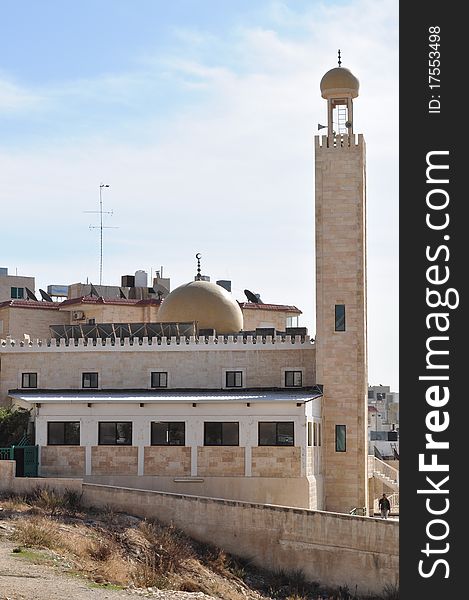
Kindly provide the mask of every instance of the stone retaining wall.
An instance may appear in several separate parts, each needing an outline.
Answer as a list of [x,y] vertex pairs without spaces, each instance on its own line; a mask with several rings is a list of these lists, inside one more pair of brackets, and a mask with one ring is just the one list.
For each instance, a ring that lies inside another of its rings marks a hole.
[[395,521],[263,504],[259,504],[94,484],[82,484],[81,480],[69,480],[14,477],[14,461],[0,461],[0,491],[12,490],[20,493],[41,485],[62,489],[82,489],[85,504],[97,507],[112,507],[116,510],[147,518],[156,518],[166,523],[173,523],[194,538],[220,546],[226,551],[250,560],[256,565],[273,570],[302,571],[307,579],[331,586],[348,585],[351,590],[357,589],[359,593],[380,593],[385,585],[398,583],[399,524]]

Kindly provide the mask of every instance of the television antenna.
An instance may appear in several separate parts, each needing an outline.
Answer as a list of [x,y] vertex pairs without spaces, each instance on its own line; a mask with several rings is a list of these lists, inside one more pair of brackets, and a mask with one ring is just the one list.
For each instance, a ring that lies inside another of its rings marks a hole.
[[119,227],[105,226],[103,224],[103,215],[113,215],[113,211],[103,211],[102,191],[104,187],[109,189],[110,185],[101,183],[99,187],[99,203],[100,207],[99,211],[84,211],[85,213],[100,214],[100,224],[96,226],[89,225],[89,229],[100,229],[100,256],[99,279],[99,285],[102,286],[103,256],[103,229],[108,228],[117,228]]

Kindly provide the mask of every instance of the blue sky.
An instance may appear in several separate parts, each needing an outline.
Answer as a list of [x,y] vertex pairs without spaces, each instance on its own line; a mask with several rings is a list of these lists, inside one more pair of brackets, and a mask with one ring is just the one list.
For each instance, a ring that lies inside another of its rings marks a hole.
[[235,297],[242,301],[244,287],[260,293],[265,302],[296,304],[304,313],[302,321],[314,336],[314,212],[313,137],[327,113],[319,92],[320,77],[336,64],[337,48],[342,48],[343,63],[361,79],[360,97],[355,101],[355,130],[366,135],[368,164],[368,267],[370,384],[389,384],[398,391],[397,306],[398,198],[397,194],[398,56],[397,1],[356,0],[336,2],[251,0],[219,1],[96,0],[68,1],[2,0],[0,32],[0,200],[2,207],[0,266],[36,277],[37,287],[99,279],[99,239],[94,216],[83,211],[98,209],[100,182],[111,184],[104,194],[105,209],[115,212],[104,224],[118,227],[104,233],[104,283],[117,284],[121,276],[141,268],[154,273],[162,264],[174,287],[194,277],[196,252],[202,252],[203,270],[214,279],[232,278]]

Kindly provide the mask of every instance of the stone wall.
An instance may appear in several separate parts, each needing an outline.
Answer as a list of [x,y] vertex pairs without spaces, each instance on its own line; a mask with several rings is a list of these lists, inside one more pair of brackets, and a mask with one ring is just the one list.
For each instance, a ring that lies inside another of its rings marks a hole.
[[85,502],[94,506],[113,505],[116,509],[174,524],[196,539],[218,545],[228,552],[247,558],[255,564],[271,570],[302,571],[307,579],[335,586],[347,585],[360,593],[381,593],[385,584],[398,584],[398,523],[393,521],[299,509],[163,493],[110,487],[90,484],[83,484]]
[[312,447],[307,447],[306,452],[306,475],[309,476],[313,474],[314,472],[314,452]]
[[[118,475],[96,476],[90,476],[84,477],[85,483],[93,483],[138,489],[151,490],[178,494],[234,500],[320,510],[323,505],[316,502],[322,501],[322,477],[310,478],[270,478],[264,477],[261,482],[256,477],[223,476],[211,477],[139,476],[122,476]],[[315,484],[319,486],[318,491],[310,492],[310,487]]]
[[399,524],[393,521],[284,507],[165,493],[91,484],[82,484],[81,480],[66,479],[14,478],[15,461],[0,461],[0,490],[24,493],[42,485],[61,490],[71,489],[83,492],[84,504],[97,507],[109,507],[147,518],[156,518],[166,523],[172,523],[196,539],[218,545],[226,551],[248,559],[257,565],[271,570],[302,571],[307,579],[331,586],[346,586],[361,593],[380,593],[386,584],[398,584]]
[[244,323],[244,331],[253,331],[259,327],[275,327],[276,330],[281,331],[285,331],[286,325],[286,320],[288,316],[297,317],[302,313],[299,310],[293,311],[285,309],[278,309],[274,310],[270,309],[262,308],[262,305],[245,303],[245,304],[242,308]]
[[[84,303],[69,304],[59,310],[68,314],[69,323],[74,324],[86,323],[90,319],[95,319],[95,323],[129,323],[158,322],[157,314],[159,305],[142,305],[108,304]],[[77,320],[73,319],[73,312],[80,311],[84,313],[83,319]]]
[[215,447],[199,447],[197,450],[197,455],[198,475],[202,477],[207,476],[245,476],[245,449],[242,447],[230,447],[217,446]]
[[310,503],[309,508],[315,510],[321,509],[324,505],[324,479],[322,475],[311,475],[307,477],[309,484],[309,499]]
[[0,460],[0,492],[11,492],[19,494],[28,493],[39,487],[45,487],[56,490],[59,492],[63,492],[67,490],[72,490],[81,493],[82,489],[83,480],[79,478],[58,478],[48,477],[50,478],[15,477],[16,467],[16,462],[8,460]]
[[260,446],[252,448],[252,476],[263,477],[301,477],[301,447],[264,447]]
[[[338,139],[336,145],[328,144],[326,137],[315,137],[316,259],[316,311],[317,381],[324,386],[323,436],[324,440],[323,451],[327,510],[347,512],[354,507],[366,507],[368,502],[367,483],[367,396],[366,267],[365,143],[362,135],[343,138],[343,146]],[[346,425],[346,451],[335,451],[335,425]],[[345,305],[345,331],[335,331],[335,305]]]
[[0,338],[2,339],[9,335],[10,325],[10,309],[7,305],[6,307],[0,307]]
[[156,343],[150,344],[147,339],[141,344],[130,345],[128,338],[123,346],[107,344],[85,345],[81,339],[78,345],[65,345],[63,339],[61,345],[13,344],[6,342],[0,345],[2,371],[0,375],[0,405],[8,404],[8,390],[20,388],[22,372],[38,372],[38,388],[52,390],[80,389],[82,385],[82,373],[87,371],[98,372],[100,389],[150,389],[152,370],[168,371],[168,389],[220,389],[224,387],[226,370],[242,370],[244,374],[244,386],[254,388],[282,387],[282,374],[285,368],[298,369],[303,371],[303,385],[308,386],[315,384],[315,346],[309,339],[259,341],[227,339],[207,339],[207,343],[183,338],[179,341],[163,339],[161,344]]
[[34,307],[7,306],[0,309],[0,319],[3,320],[3,330],[1,337],[11,336],[13,339],[24,340],[24,334],[29,335],[31,340],[50,338],[50,324],[64,324],[68,323],[68,315],[60,313],[58,309],[54,306],[49,306],[50,303],[44,303],[48,308],[37,308],[38,303],[34,303]]
[[0,275],[0,302],[8,301],[12,299],[11,294],[11,287],[22,287],[24,294],[24,300],[27,296],[25,288],[28,287],[34,294],[35,288],[35,278],[31,277],[14,275]]
[[91,448],[91,456],[92,474],[99,475],[109,475],[113,474],[128,475],[137,475],[137,464],[138,448],[130,446],[95,446]]
[[144,449],[144,475],[181,477],[182,476],[190,476],[191,472],[191,447],[183,447],[171,446],[167,447],[161,446],[146,446]]
[[46,477],[67,476],[83,476],[85,473],[85,448],[82,446],[43,446],[41,449],[41,475]]

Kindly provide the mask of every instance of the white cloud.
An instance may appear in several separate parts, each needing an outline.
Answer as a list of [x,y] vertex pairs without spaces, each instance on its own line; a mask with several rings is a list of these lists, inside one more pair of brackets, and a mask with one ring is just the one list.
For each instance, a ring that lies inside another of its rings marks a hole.
[[[174,111],[161,114],[142,105],[142,119],[116,119],[112,132],[97,129],[92,138],[71,125],[69,139],[37,142],[29,148],[0,148],[0,197],[5,221],[10,225],[4,236],[3,262],[37,277],[39,286],[97,278],[99,244],[96,230],[87,229],[95,217],[82,211],[97,209],[99,182],[112,184],[104,197],[106,209],[113,208],[115,215],[105,223],[120,228],[105,231],[104,273],[106,281],[117,282],[122,274],[141,268],[156,270],[162,263],[176,286],[193,277],[196,251],[203,253],[203,268],[214,278],[232,278],[237,297],[243,299],[243,288],[254,289],[266,301],[298,305],[304,312],[304,322],[314,335],[314,223],[313,140],[318,122],[324,122],[326,111],[318,86],[324,72],[335,65],[337,48],[341,47],[344,63],[360,76],[361,93],[355,104],[355,129],[365,133],[368,150],[369,282],[370,379],[397,385],[397,282],[397,35],[394,22],[396,3],[362,1],[347,5],[323,5],[303,16],[288,9],[288,33],[274,26],[238,29],[224,53],[230,58],[203,60],[189,50],[192,42],[198,49],[204,42],[201,32],[184,31],[185,55],[160,55],[139,65],[135,73],[108,75],[96,81],[67,82],[43,93],[59,106],[66,101],[98,98],[101,103],[120,101],[139,107],[139,93],[151,93],[162,77],[179,83],[191,94],[203,89],[204,97],[191,96]],[[286,9],[277,3],[272,14],[282,16]],[[207,37],[206,44],[223,45],[223,40]]]
[[5,114],[18,113],[34,110],[42,107],[44,103],[44,98],[39,94],[30,91],[4,78],[0,74],[0,111]]

